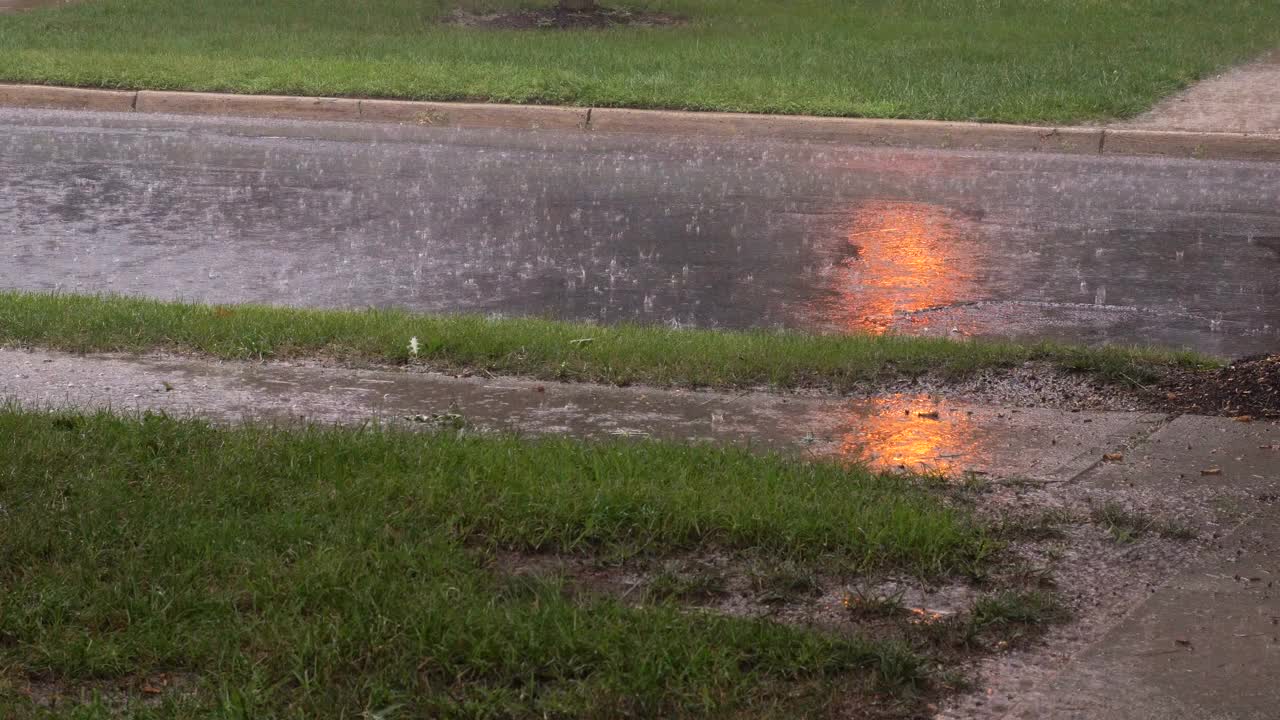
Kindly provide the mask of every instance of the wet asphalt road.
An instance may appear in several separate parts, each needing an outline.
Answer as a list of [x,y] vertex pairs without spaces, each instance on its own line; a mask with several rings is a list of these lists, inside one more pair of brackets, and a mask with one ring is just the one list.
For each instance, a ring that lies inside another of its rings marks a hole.
[[247,301],[329,307],[395,306],[424,311],[472,311],[717,327],[792,327],[828,331],[1063,338],[1088,342],[1154,343],[1233,356],[1280,349],[1280,164],[858,148],[819,144],[251,120],[0,110],[0,287],[81,292],[103,291],[226,303]]

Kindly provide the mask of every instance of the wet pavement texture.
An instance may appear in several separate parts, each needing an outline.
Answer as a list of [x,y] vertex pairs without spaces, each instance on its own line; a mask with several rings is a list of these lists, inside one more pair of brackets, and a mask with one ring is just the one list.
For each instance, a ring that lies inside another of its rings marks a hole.
[[1047,493],[1026,498],[1037,509],[1057,508],[1083,518],[1109,502],[1145,518],[1169,520],[1194,531],[1197,537],[1163,544],[1149,532],[1119,543],[1098,526],[1104,542],[1092,545],[1068,531],[1068,547],[1055,569],[1056,587],[1076,615],[1071,623],[1051,630],[1045,643],[993,658],[982,669],[981,689],[959,701],[942,716],[950,720],[1054,720],[1272,719],[1280,688],[1273,680],[1280,671],[1280,607],[1273,581],[1280,572],[1276,527],[1280,514],[1280,423],[1185,415],[1147,426],[1149,433],[1113,451],[1113,461],[1099,463],[1068,483],[1046,484]]
[[1020,720],[1272,720],[1280,703],[1280,626],[1280,590],[1275,586],[1280,564],[1280,507],[1272,506],[1252,519],[1220,543],[1218,548],[1171,579],[1102,640],[1069,665],[1043,692],[1009,715]]
[[725,328],[786,327],[820,331],[1064,339],[1089,343],[1152,343],[1232,357],[1280,349],[1280,164],[889,149],[800,142],[678,138],[551,131],[509,131],[0,109],[0,288],[122,293],[223,303],[252,302],[329,307],[393,306],[428,312],[470,311],[612,322],[627,321]]
[[181,416],[197,415],[227,422],[243,420],[357,424],[375,420],[429,429],[463,423],[472,429],[595,439],[642,438],[734,445],[867,462],[885,469],[1032,479],[1048,482],[1067,481],[1100,461],[1104,454],[1147,432],[1162,415],[1125,412],[1069,412],[1037,408],[1014,408],[957,402],[926,395],[899,394],[853,399],[795,397],[768,393],[726,394],[545,383],[508,378],[468,379],[413,371],[221,362],[175,358],[81,356],[0,349],[0,401],[15,401],[29,408],[109,408],[119,412],[161,411]]

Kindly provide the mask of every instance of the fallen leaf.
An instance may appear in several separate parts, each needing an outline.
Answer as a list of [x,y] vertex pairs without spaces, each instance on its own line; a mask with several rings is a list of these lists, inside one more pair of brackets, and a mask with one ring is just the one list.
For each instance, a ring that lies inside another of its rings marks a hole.
[[1124,455],[1121,453],[1108,453],[1103,455],[1103,460],[1109,462],[1118,462],[1124,460]]
[[153,695],[162,693],[160,689],[149,685],[144,685],[142,689],[142,693]]
[[1234,418],[1237,422],[1248,423],[1252,421],[1252,416],[1248,415],[1241,415]]
[[1203,469],[1199,472],[1203,476],[1208,476],[1221,475],[1222,473],[1221,469],[1217,467],[1210,467],[1212,468]]

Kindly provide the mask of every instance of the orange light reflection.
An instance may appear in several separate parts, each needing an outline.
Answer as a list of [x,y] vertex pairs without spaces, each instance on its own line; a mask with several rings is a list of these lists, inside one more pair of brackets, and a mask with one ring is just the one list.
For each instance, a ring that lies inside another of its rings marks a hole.
[[954,473],[967,471],[985,463],[987,456],[975,423],[969,415],[939,408],[936,402],[926,395],[900,395],[872,399],[854,409],[845,424],[850,429],[842,435],[838,451],[842,457],[864,461],[881,469],[897,469],[922,473]]
[[[972,262],[957,247],[958,230],[955,222],[944,207],[916,202],[871,201],[857,206],[843,248],[836,248],[840,258],[833,264],[831,272],[832,295],[821,301],[815,312],[818,322],[839,330],[882,334],[890,328],[899,314],[910,313],[963,300],[971,275]],[[927,318],[913,318],[912,322],[927,322]]]
[[910,616],[909,621],[916,624],[928,625],[943,621],[949,616],[944,613],[923,608],[912,607],[908,609]]

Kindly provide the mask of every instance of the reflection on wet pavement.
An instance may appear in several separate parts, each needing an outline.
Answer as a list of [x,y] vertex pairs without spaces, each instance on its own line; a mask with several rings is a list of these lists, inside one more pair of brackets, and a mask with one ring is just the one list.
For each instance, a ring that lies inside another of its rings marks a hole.
[[1159,343],[1231,357],[1277,349],[1280,339],[1280,164],[1029,154],[901,150],[799,142],[680,138],[550,131],[512,132],[387,125],[0,110],[0,288],[123,293],[216,302],[256,302],[331,307],[397,306],[425,312],[463,311],[731,328],[757,327],[1066,339],[1091,343]]
[[897,395],[861,401],[851,401],[842,422],[848,429],[840,439],[839,452],[842,456],[867,461],[879,467],[922,473],[952,474],[957,471],[967,471],[991,465],[990,453],[970,412],[946,408],[945,417],[936,399],[926,395]]
[[939,623],[954,615],[954,613],[946,613],[928,608],[916,607],[908,607],[907,609],[910,614],[909,621],[915,624],[928,625]]
[[[878,468],[919,472],[990,473],[1046,480],[1067,480],[1097,462],[1100,457],[1163,416],[1112,412],[1065,413],[1036,408],[1005,408],[957,403],[916,396],[861,399],[801,398],[769,394],[734,395],[582,385],[544,384],[513,379],[479,380],[393,370],[355,370],[302,366],[60,355],[53,353],[0,350],[0,401],[11,399],[33,406],[110,407],[118,411],[159,410],[179,415],[197,413],[220,420],[310,421],[320,423],[362,423],[374,418],[393,422],[447,416],[475,429],[562,435],[592,439],[645,438],[738,445],[869,463]],[[409,423],[412,427],[435,428],[437,423]]]
[[831,265],[830,294],[814,306],[812,315],[824,329],[881,334],[891,327],[900,314],[912,313],[972,298],[975,290],[967,286],[971,273],[968,268],[974,255],[967,239],[957,231],[958,219],[953,221],[945,207],[923,203],[874,200],[863,203],[853,210],[851,227],[836,252],[843,257]]

